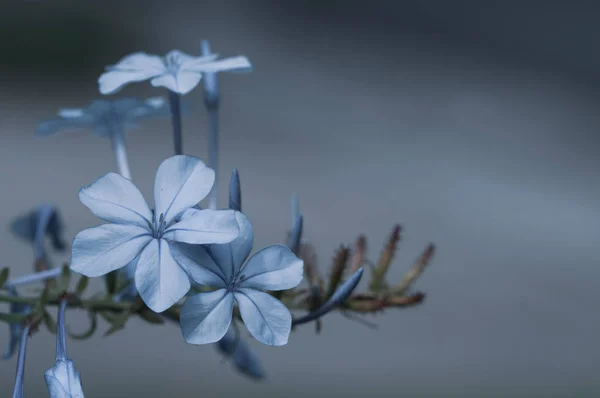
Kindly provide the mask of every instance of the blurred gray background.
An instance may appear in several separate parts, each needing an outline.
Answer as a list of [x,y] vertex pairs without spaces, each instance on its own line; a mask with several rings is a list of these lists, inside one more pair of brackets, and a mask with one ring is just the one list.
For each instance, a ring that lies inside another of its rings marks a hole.
[[[368,317],[380,325],[375,331],[335,314],[325,318],[323,334],[316,336],[312,325],[301,327],[283,348],[264,347],[252,341],[268,372],[269,381],[257,384],[234,372],[212,346],[186,346],[176,325],[151,326],[136,320],[112,337],[69,342],[69,353],[82,373],[86,397],[207,397],[218,396],[307,397],[596,397],[600,392],[600,323],[598,319],[600,214],[598,174],[600,146],[599,6],[597,2],[469,1],[146,1],[3,1],[0,7],[0,224],[7,226],[13,217],[46,200],[58,204],[66,220],[68,238],[99,221],[78,201],[78,189],[116,167],[108,142],[82,131],[41,139],[34,136],[37,121],[53,116],[59,107],[81,107],[99,96],[96,80],[106,66],[135,51],[163,54],[174,48],[196,55],[202,39],[209,39],[215,51],[225,56],[247,54],[256,68],[251,75],[221,75],[222,115],[220,197],[223,205],[229,173],[236,166],[241,172],[245,209],[256,228],[256,248],[282,241],[289,222],[289,197],[299,193],[307,238],[315,243],[324,273],[337,244],[351,242],[362,232],[369,238],[369,257],[375,259],[394,223],[401,222],[406,231],[389,279],[395,283],[430,240],[439,246],[435,259],[416,287],[429,295],[422,306]],[[149,200],[156,166],[173,152],[169,118],[149,122],[127,136],[133,178]],[[53,364],[55,338],[45,330],[31,338],[26,366],[26,397],[47,396],[42,373]],[[186,96],[193,109],[184,119],[184,151],[206,159],[207,128],[200,89]],[[31,272],[32,251],[5,228],[0,231],[1,264],[12,267],[13,277]],[[11,396],[16,360],[0,363],[1,396]],[[128,86],[119,96],[165,95],[147,82]],[[68,313],[68,324],[79,331],[85,327],[85,315]],[[0,342],[8,339],[5,325],[0,330]]]

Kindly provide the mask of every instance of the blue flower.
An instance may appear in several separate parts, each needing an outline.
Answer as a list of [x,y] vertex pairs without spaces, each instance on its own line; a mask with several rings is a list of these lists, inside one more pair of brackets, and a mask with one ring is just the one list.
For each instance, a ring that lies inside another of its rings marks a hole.
[[28,213],[15,219],[11,224],[11,231],[21,238],[32,243],[34,250],[36,259],[43,259],[47,256],[44,243],[47,236],[51,239],[52,245],[55,249],[61,251],[66,248],[66,244],[63,239],[62,235],[64,227],[60,214],[55,206],[47,203],[43,203]]
[[271,245],[257,252],[242,266],[253,248],[254,235],[250,221],[243,213],[235,212],[240,229],[239,237],[227,245],[210,245],[206,246],[178,244],[174,255],[179,263],[186,267],[192,280],[198,284],[216,287],[217,290],[192,296],[185,301],[180,314],[180,323],[183,335],[186,341],[193,344],[205,344],[219,341],[226,333],[231,323],[234,300],[237,302],[243,321],[251,334],[258,340],[266,345],[281,346],[287,343],[291,327],[292,316],[283,303],[261,290],[273,291],[291,289],[299,284],[303,277],[303,262],[286,247],[282,245]]
[[73,361],[67,357],[66,348],[65,321],[65,313],[67,301],[63,299],[60,303],[57,325],[57,334],[56,361],[54,366],[46,371],[44,375],[50,398],[84,398],[80,373],[76,369]]
[[106,71],[98,78],[99,89],[102,94],[112,94],[117,92],[126,85],[133,82],[139,82],[147,80],[155,87],[165,87],[173,92],[185,95],[198,85],[202,78],[203,73],[240,70],[247,70],[251,68],[249,60],[243,56],[239,56],[218,60],[218,54],[207,56],[195,57],[184,53],[178,50],[172,50],[163,57],[142,52],[133,53],[123,58],[115,65],[106,67]]
[[123,131],[127,128],[136,127],[139,119],[152,116],[168,115],[168,108],[167,103],[163,98],[153,97],[145,100],[134,98],[125,98],[113,100],[93,100],[87,108],[79,108],[61,109],[58,113],[58,117],[40,123],[36,134],[44,136],[55,134],[60,130],[71,129],[92,129],[100,137],[111,137],[116,130]]
[[[24,328],[21,324],[17,323],[9,324],[9,341],[4,353],[2,357],[5,360],[10,359],[15,353],[20,340],[22,332]],[[18,314],[25,315],[31,312],[31,308],[29,305],[21,303],[10,303],[10,314]],[[11,296],[18,296],[16,289],[10,286],[8,290]]]
[[110,223],[84,230],[77,234],[72,245],[71,270],[90,277],[96,277],[135,263],[135,286],[146,305],[155,312],[162,312],[180,300],[190,290],[190,281],[184,267],[174,258],[178,250],[174,242],[197,244],[229,243],[238,236],[239,230],[233,210],[198,210],[193,207],[207,195],[213,185],[215,174],[199,158],[183,155],[176,155],[162,162],[156,173],[154,189],[154,211],[149,208],[142,195],[131,181],[115,173],[108,173],[89,186],[82,188],[79,194],[81,202],[97,216]]

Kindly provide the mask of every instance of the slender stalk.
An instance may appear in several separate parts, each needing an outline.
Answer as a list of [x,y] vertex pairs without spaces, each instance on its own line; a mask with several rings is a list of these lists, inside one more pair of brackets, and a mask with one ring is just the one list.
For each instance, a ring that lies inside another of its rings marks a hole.
[[169,99],[171,114],[173,132],[174,150],[176,155],[179,155],[183,154],[182,134],[181,111],[181,106],[180,95],[176,93],[169,90]]
[[210,192],[208,198],[209,201],[208,206],[209,209],[216,210],[217,205],[219,166],[219,111],[218,106],[207,106],[209,123],[209,167],[213,169],[215,173],[215,181],[211,191]]
[[112,148],[114,153],[118,169],[120,174],[124,177],[130,180],[132,179],[126,149],[124,134],[124,132],[121,126],[114,125],[111,137]]
[[[78,308],[94,310],[100,310],[104,309],[109,310],[128,310],[135,306],[135,303],[131,302],[117,302],[106,299],[105,300],[99,299],[91,299],[87,300],[81,300],[68,303],[68,306],[72,308]],[[16,303],[34,306],[39,303],[39,298],[31,298],[8,295],[0,295],[0,302]],[[58,300],[48,300],[45,305],[60,305],[62,301]]]
[[22,329],[19,350],[15,382],[13,393],[13,398],[24,398],[24,368],[26,352],[26,347],[29,335],[30,328],[29,324]]
[[66,347],[65,322],[65,315],[67,304],[67,299],[61,299],[57,318],[57,335],[56,356],[56,360],[67,360]]
[[57,267],[49,270],[38,272],[20,277],[7,281],[5,285],[7,287],[13,287],[45,281],[46,280],[55,278],[61,275],[62,269],[61,267]]
[[[217,73],[213,72],[207,72],[202,74],[204,97],[204,102],[208,113],[209,127],[209,136],[208,140],[209,156],[209,167],[213,169],[215,173],[215,181],[208,197],[209,203],[207,208],[215,210],[217,207],[218,185],[219,147],[219,94],[217,80]],[[201,54],[205,57],[212,54],[208,40],[203,40],[201,44]]]

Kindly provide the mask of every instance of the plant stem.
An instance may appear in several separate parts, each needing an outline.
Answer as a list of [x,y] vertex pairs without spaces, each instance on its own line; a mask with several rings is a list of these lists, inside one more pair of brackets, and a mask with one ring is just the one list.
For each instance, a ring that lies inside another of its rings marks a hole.
[[28,325],[22,329],[20,342],[16,374],[15,379],[15,383],[13,393],[13,398],[23,398],[24,392],[24,368],[26,352],[26,347],[29,335],[30,326]]
[[114,125],[111,137],[113,151],[115,156],[118,169],[120,174],[125,178],[131,180],[132,178],[127,156],[124,134],[123,129],[119,126]]
[[[111,300],[106,300],[90,299],[88,300],[81,300],[77,302],[68,302],[68,307],[77,308],[99,310],[103,309],[122,310],[131,309],[135,303],[129,302],[115,302]],[[19,296],[5,295],[0,295],[0,302],[16,303],[34,306],[39,303],[39,298],[28,298]],[[60,300],[50,300],[45,304],[50,305],[60,305],[62,301]]]
[[219,174],[218,170],[219,162],[219,110],[218,105],[211,106],[207,105],[209,124],[209,167],[213,169],[215,173],[215,179],[214,184],[209,194],[209,201],[208,208],[214,210],[217,208],[218,180]]
[[181,112],[181,106],[180,95],[176,93],[169,90],[169,99],[171,114],[173,132],[174,150],[176,155],[180,155],[183,154],[182,141],[182,135]]

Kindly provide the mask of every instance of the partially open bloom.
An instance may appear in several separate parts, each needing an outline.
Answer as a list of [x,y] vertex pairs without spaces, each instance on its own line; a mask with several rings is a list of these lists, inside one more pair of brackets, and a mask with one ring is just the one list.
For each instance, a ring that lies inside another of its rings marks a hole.
[[127,128],[136,127],[139,120],[143,118],[153,116],[168,115],[168,108],[167,103],[162,97],[152,97],[145,100],[134,98],[124,98],[113,100],[93,100],[87,108],[71,108],[59,110],[57,117],[40,123],[36,134],[45,136],[54,134],[61,130],[74,129],[91,129],[100,137],[110,137],[116,130],[123,131]]
[[106,67],[106,71],[98,78],[99,89],[102,94],[112,94],[117,92],[126,85],[133,82],[139,82],[147,80],[155,87],[165,87],[173,92],[185,95],[198,85],[202,78],[203,73],[240,70],[247,70],[251,68],[251,64],[245,56],[239,56],[218,60],[218,54],[213,54],[209,56],[194,57],[178,50],[172,50],[163,57],[142,52],[137,52],[124,57],[115,65]]
[[65,323],[65,313],[67,302],[63,299],[60,303],[57,325],[56,361],[54,366],[46,371],[44,375],[50,398],[84,398],[84,394],[82,388],[81,377],[72,360],[67,357],[66,346]]
[[258,340],[267,345],[281,346],[286,344],[291,330],[291,314],[284,304],[263,290],[275,291],[291,289],[299,284],[303,277],[303,262],[286,247],[282,245],[271,245],[257,252],[242,266],[253,248],[254,235],[250,221],[243,213],[235,212],[240,229],[239,237],[227,245],[210,245],[206,246],[177,244],[174,255],[179,263],[185,265],[193,281],[199,284],[218,288],[214,291],[198,294],[187,299],[182,308],[180,315],[181,328],[186,342],[194,344],[205,344],[219,341],[226,333],[231,323],[234,301],[237,302],[243,321],[251,334]]
[[[5,350],[3,354],[2,358],[6,360],[11,358],[15,353],[20,340],[22,332],[24,328],[20,323],[10,323],[9,326],[9,341]],[[21,303],[10,303],[10,313],[17,315],[23,315],[27,314],[31,311],[31,307],[29,305]],[[9,287],[9,291],[10,295],[14,296],[18,295],[14,287]]]
[[81,231],[75,238],[72,247],[71,270],[90,277],[97,277],[126,266],[131,263],[135,264],[135,285],[146,305],[155,312],[162,312],[180,300],[190,290],[190,280],[185,270],[187,266],[176,259],[179,249],[173,242],[183,242],[193,244],[220,244],[229,243],[238,236],[239,230],[233,210],[200,210],[193,207],[207,195],[214,183],[214,172],[198,158],[184,155],[176,155],[162,162],[156,173],[154,189],[154,211],[149,208],[141,193],[131,181],[115,173],[108,173],[89,186],[82,188],[79,195],[81,201],[98,217],[110,223]]

